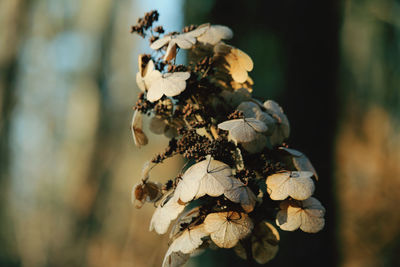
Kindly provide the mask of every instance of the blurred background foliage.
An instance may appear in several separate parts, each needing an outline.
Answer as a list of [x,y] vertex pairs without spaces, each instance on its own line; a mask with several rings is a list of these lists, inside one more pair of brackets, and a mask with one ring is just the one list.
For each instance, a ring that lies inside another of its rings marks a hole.
[[[169,31],[181,29],[184,24],[214,23],[230,26],[236,34],[230,43],[247,52],[254,59],[255,67],[251,75],[255,82],[254,95],[259,98],[277,100],[287,113],[293,130],[288,144],[308,155],[320,175],[316,195],[327,208],[327,222],[324,231],[315,235],[281,232],[280,253],[267,266],[400,266],[400,213],[398,207],[400,192],[400,0],[303,0],[260,1],[194,0],[81,0],[2,0],[0,7],[0,266],[159,266],[167,247],[167,239],[147,231],[153,207],[148,205],[137,211],[130,204],[130,189],[140,178],[141,165],[167,144],[164,138],[150,134],[150,145],[139,150],[134,146],[130,136],[129,125],[138,90],[134,77],[137,70],[137,54],[150,50],[140,38],[129,34],[129,28],[146,10],[159,9],[160,23]],[[226,251],[218,249],[193,258],[189,266],[243,266],[243,262]],[[174,176],[179,170],[180,159],[168,161],[152,173],[152,179],[162,181]]]

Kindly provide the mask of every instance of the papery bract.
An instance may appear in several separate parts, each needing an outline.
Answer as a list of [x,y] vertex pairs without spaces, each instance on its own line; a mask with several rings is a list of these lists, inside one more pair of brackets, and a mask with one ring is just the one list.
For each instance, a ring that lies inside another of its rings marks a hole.
[[280,210],[277,215],[276,219],[276,223],[282,230],[289,231],[293,231],[299,228],[304,232],[313,233],[319,232],[324,226],[325,222],[324,216],[325,212],[325,208],[321,204],[316,198],[310,197],[311,198],[299,202],[287,200],[283,201],[280,205]]
[[290,196],[297,200],[304,200],[310,197],[314,192],[315,188],[314,183],[311,178],[313,174],[310,172],[300,172],[296,171],[290,172],[288,171],[274,174],[266,178],[267,192],[269,193],[272,200],[283,200]]
[[233,212],[219,212],[209,214],[205,219],[204,224],[204,228],[207,233],[209,233],[212,240],[216,245],[222,248],[232,248],[237,244],[239,240],[245,238],[252,231],[253,227],[253,223],[247,214],[243,213]]

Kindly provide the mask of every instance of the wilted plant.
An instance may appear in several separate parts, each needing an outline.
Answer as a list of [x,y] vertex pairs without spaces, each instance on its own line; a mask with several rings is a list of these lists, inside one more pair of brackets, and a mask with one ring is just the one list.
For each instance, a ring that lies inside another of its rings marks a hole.
[[[170,237],[170,245],[164,259],[163,266],[182,266],[191,255],[208,247],[233,248],[240,257],[263,264],[274,258],[278,250],[279,234],[273,224],[286,231],[293,231],[299,228],[304,232],[315,233],[323,229],[325,208],[312,196],[315,189],[314,179],[319,179],[309,159],[302,153],[289,147],[284,141],[289,137],[290,129],[289,122],[281,107],[274,101],[268,100],[263,103],[251,97],[253,82],[247,73],[253,69],[253,62],[245,52],[226,44],[222,40],[230,39],[234,35],[228,27],[208,24],[185,27],[181,33],[174,32],[166,34],[161,26],[154,27],[153,23],[159,18],[156,10],[139,19],[138,24],[132,27],[132,31],[150,39],[150,46],[155,52],[151,55],[139,55],[139,71],[137,75],[137,84],[142,91],[136,104],[131,127],[136,146],[146,145],[149,141],[142,129],[142,113],[151,117],[150,130],[157,134],[163,134],[170,138],[168,147],[144,166],[141,183],[134,186],[132,194],[134,204],[139,208],[146,202],[154,203],[157,207],[150,223],[150,229],[165,235],[173,221]],[[149,180],[150,170],[165,160],[179,154],[185,158],[189,167],[178,176],[163,185]],[[175,58],[180,49],[188,50],[188,65],[175,65]]]

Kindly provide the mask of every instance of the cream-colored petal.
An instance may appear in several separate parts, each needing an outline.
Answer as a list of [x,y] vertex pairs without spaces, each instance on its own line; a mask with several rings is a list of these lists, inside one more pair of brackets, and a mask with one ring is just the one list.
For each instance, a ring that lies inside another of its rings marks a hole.
[[289,201],[287,200],[281,203],[280,210],[277,215],[276,222],[279,227],[283,230],[289,231],[293,231],[299,228],[305,232],[311,233],[315,233],[321,230],[324,226],[325,221],[324,219],[325,209],[317,199],[311,197],[303,201]]
[[155,50],[159,49],[164,46],[171,41],[172,37],[170,36],[164,36],[164,37],[157,40],[150,45],[150,48]]
[[205,167],[205,175],[201,178],[199,189],[195,197],[198,198],[205,195],[214,196],[214,197],[222,195],[225,191],[230,189],[232,186],[232,179],[229,177],[233,174],[231,168],[227,165],[219,161],[213,160],[210,161],[206,159],[202,166]]
[[302,213],[301,219],[302,221],[300,229],[305,232],[312,233],[314,233],[318,232],[323,229],[325,222],[324,216],[325,212],[325,208],[322,205],[316,198],[310,197],[309,199],[302,201],[303,212]]
[[224,39],[230,39],[233,37],[233,33],[231,29],[225,26],[219,25],[211,25],[213,26],[209,26],[207,30],[200,36],[196,39],[200,42],[212,45],[216,45],[219,42]]
[[267,177],[266,182],[267,186],[267,190],[272,200],[283,200],[290,196],[298,200],[304,200],[310,197],[313,193],[315,189],[314,183],[311,178],[312,174],[311,172],[281,172]]
[[269,194],[271,199],[274,200],[282,200],[286,199],[289,195],[290,188],[290,184],[288,183],[290,179],[290,172],[283,172],[281,173],[274,174],[266,178],[267,191]]
[[212,213],[207,216],[204,222],[204,227],[205,231],[209,233],[212,240],[217,246],[224,248],[232,248],[237,244],[239,240],[245,238],[251,231],[253,227],[253,223],[247,214],[243,213],[233,212],[224,212]]
[[314,183],[311,178],[313,174],[310,172],[303,171],[301,172],[291,172],[290,186],[291,186],[289,194],[291,197],[297,200],[304,200],[308,198],[314,193],[315,187]]
[[256,203],[256,197],[249,187],[243,184],[242,182],[235,178],[232,178],[233,185],[231,189],[226,191],[224,194],[226,198],[227,198],[233,202],[238,203],[240,203],[242,207],[245,212],[249,213],[253,210]]
[[154,229],[157,233],[162,234],[166,233],[172,220],[175,220],[178,216],[184,209],[185,205],[179,204],[177,197],[173,196],[169,199],[165,199],[157,208],[152,217],[150,224],[150,232]]
[[176,189],[177,196],[184,202],[188,202],[195,198],[198,198],[207,194],[213,196],[218,196],[223,194],[225,190],[229,189],[232,185],[229,177],[232,173],[231,167],[219,161],[210,159],[207,159],[195,164],[188,169],[183,176]]
[[293,206],[289,205],[285,205],[288,200],[287,200],[282,203],[281,202],[281,209],[277,214],[276,220],[276,224],[283,230],[288,231],[293,231],[297,229],[301,226],[302,220],[302,214],[301,216],[302,211],[300,207]]
[[199,247],[203,242],[202,238],[208,236],[208,233],[206,233],[202,224],[189,229],[185,229],[179,236],[174,239],[170,246],[171,251],[176,252],[180,251],[181,252],[187,254],[191,253]]
[[262,122],[252,118],[247,119],[235,119],[223,122],[217,125],[219,129],[228,130],[233,139],[239,142],[249,142],[253,141],[256,137],[258,132],[264,132],[267,130],[267,126]]

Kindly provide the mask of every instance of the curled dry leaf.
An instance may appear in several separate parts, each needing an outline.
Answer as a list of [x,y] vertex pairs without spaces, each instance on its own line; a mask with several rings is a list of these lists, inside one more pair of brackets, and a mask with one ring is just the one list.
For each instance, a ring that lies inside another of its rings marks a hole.
[[324,216],[325,212],[325,208],[321,204],[316,198],[311,197],[303,201],[293,201],[287,200],[283,201],[280,205],[280,210],[277,215],[276,219],[276,223],[282,230],[289,231],[293,231],[299,228],[303,231],[309,233],[315,233],[320,231],[324,227],[325,221]]
[[250,188],[237,179],[236,178],[232,178],[233,184],[232,188],[228,190],[224,193],[225,197],[232,201],[232,202],[239,203],[242,207],[245,212],[249,213],[253,210],[256,203],[257,199],[253,192],[252,192]]
[[283,200],[290,196],[291,197],[297,200],[304,200],[310,197],[314,192],[315,188],[313,180],[311,178],[314,173],[308,172],[302,172],[294,171],[292,172],[288,171],[274,174],[270,176],[266,179],[267,190],[272,200]]
[[[260,264],[264,264],[268,262],[274,258],[279,250],[279,246],[278,246],[280,238],[279,234],[277,230],[274,226],[267,222],[259,222],[254,229],[251,237],[252,255],[256,262]],[[234,249],[237,255],[243,259],[247,259],[246,251],[239,242]]]
[[200,35],[197,39],[199,42],[212,45],[216,45],[218,43],[222,40],[226,39],[230,39],[233,37],[233,33],[231,29],[228,27],[220,25],[211,25],[207,23],[200,26],[199,27],[199,28],[203,27],[207,27],[206,28],[205,32]]
[[215,46],[214,50],[217,58],[221,57],[226,61],[227,65],[225,67],[231,76],[233,80],[239,83],[245,83],[248,77],[248,72],[253,69],[253,62],[251,58],[247,54],[241,50],[225,44],[221,43]]
[[164,95],[172,97],[178,95],[185,90],[186,86],[186,81],[190,76],[190,72],[181,72],[167,73],[163,74],[157,70],[153,70],[146,79],[150,83],[147,94],[147,99],[151,102],[157,101]]
[[209,234],[213,242],[218,246],[222,248],[232,248],[237,244],[239,240],[245,238],[249,234],[250,234],[253,228],[253,223],[246,213],[242,213],[231,211],[226,212],[221,212],[208,214],[204,221],[204,227],[205,231]]
[[162,196],[162,186],[160,183],[143,180],[142,182],[134,186],[132,192],[132,201],[136,208],[141,208],[145,202],[155,202],[159,200]]
[[294,166],[298,171],[308,171],[313,173],[317,181],[318,181],[318,175],[314,167],[311,162],[306,155],[301,152],[297,150],[283,147],[278,148],[282,150],[283,150],[290,154],[291,155],[291,159]]
[[138,62],[139,60],[139,71],[136,75],[136,80],[137,84],[141,91],[145,91],[149,88],[150,84],[150,80],[148,78],[150,73],[155,70],[154,63],[151,59],[143,68],[142,57],[143,59],[144,55],[139,55]]
[[232,181],[230,177],[232,175],[232,171],[229,166],[222,162],[209,158],[207,159],[195,164],[188,169],[183,176],[182,179],[177,186],[175,193],[181,201],[186,202],[196,199],[205,195],[214,196],[219,196],[232,187]]
[[244,142],[250,142],[256,139],[258,133],[262,133],[267,131],[268,127],[262,122],[256,119],[252,118],[246,119],[235,119],[226,121],[218,124],[218,128],[223,130],[227,130],[234,140],[241,143]]
[[154,229],[158,234],[162,234],[166,233],[172,220],[175,220],[178,216],[184,209],[186,205],[180,204],[179,199],[173,195],[169,195],[164,198],[158,206],[152,217],[149,230],[151,231]]
[[149,144],[148,143],[148,139],[145,133],[143,132],[142,127],[143,122],[142,121],[142,114],[140,111],[136,110],[135,111],[132,118],[131,125],[131,131],[132,135],[135,145],[139,147],[139,148],[143,145]]

